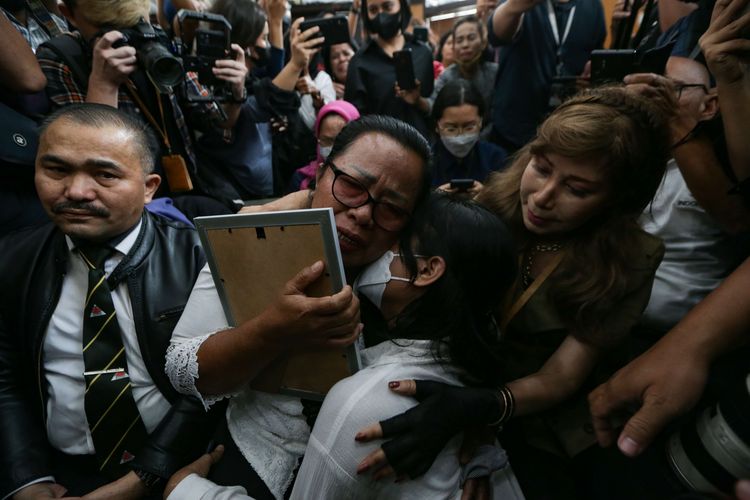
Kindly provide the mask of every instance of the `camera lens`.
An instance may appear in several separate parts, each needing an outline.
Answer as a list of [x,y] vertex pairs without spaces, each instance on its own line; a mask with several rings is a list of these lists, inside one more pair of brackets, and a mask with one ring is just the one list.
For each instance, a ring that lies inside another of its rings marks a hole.
[[667,446],[668,460],[674,472],[683,484],[695,491],[718,495],[731,492],[737,479],[750,477],[750,375],[748,375],[715,405],[704,410],[697,418],[687,421],[678,432],[670,436]]
[[184,76],[184,72],[181,60],[172,55],[167,48],[155,41],[144,43],[138,52],[138,56],[142,65],[153,82],[157,85],[163,87],[172,87],[179,84]]

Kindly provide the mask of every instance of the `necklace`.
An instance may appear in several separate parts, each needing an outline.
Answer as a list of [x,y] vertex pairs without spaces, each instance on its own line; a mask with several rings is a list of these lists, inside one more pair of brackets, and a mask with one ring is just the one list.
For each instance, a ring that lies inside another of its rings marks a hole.
[[531,271],[533,264],[533,258],[536,253],[541,253],[554,252],[558,251],[562,248],[562,244],[558,243],[536,243],[526,252],[525,261],[521,271],[522,281],[524,288],[528,288],[533,280],[531,277]]

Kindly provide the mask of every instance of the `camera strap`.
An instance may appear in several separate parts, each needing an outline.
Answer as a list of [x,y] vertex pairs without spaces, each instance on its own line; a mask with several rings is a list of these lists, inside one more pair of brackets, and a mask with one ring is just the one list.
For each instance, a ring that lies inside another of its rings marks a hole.
[[168,135],[164,114],[162,99],[162,95],[155,86],[156,94],[156,99],[160,113],[161,123],[161,127],[136,91],[138,90],[132,80],[127,80],[126,85],[127,91],[151,125],[158,131],[166,148],[168,154],[161,157],[161,163],[171,191],[178,192],[190,191],[194,188],[184,159],[180,154],[173,154]]

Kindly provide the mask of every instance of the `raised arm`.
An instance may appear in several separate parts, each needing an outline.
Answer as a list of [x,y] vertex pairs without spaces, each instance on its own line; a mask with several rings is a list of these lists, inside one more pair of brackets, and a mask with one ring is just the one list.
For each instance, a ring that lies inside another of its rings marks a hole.
[[494,12],[491,17],[491,27],[495,38],[503,44],[509,44],[521,28],[524,13],[532,9],[542,1],[540,0],[507,0],[494,10]]
[[731,164],[739,181],[747,180],[750,176],[750,143],[747,139],[747,125],[750,121],[750,42],[743,33],[750,29],[750,12],[741,13],[748,3],[743,0],[717,0],[709,27],[700,40],[700,45],[710,69],[717,82],[719,99]]
[[300,33],[299,26],[305,18],[298,18],[292,24],[290,28],[290,42],[292,54],[290,60],[273,80],[274,85],[284,90],[291,91],[295,90],[296,83],[300,75],[308,66],[311,58],[318,50],[319,45],[323,42],[324,38],[315,36],[319,29],[317,26]]

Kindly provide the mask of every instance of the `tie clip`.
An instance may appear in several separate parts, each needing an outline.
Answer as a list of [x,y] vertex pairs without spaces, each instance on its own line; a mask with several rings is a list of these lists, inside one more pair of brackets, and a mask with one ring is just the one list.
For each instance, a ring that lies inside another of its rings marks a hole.
[[85,376],[93,376],[107,374],[113,374],[121,372],[125,372],[125,368],[116,368],[112,369],[102,370],[90,371],[86,371],[82,374]]

